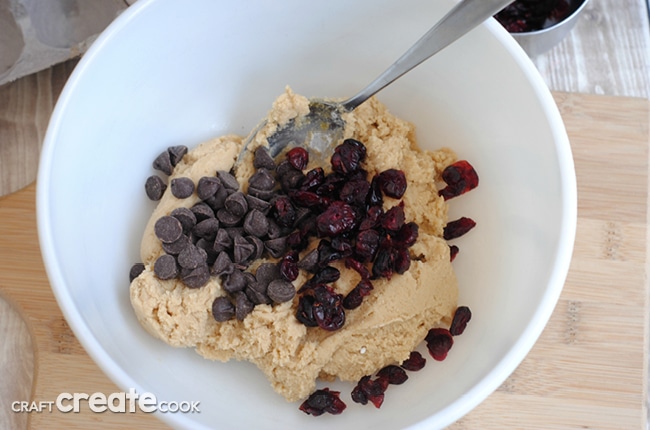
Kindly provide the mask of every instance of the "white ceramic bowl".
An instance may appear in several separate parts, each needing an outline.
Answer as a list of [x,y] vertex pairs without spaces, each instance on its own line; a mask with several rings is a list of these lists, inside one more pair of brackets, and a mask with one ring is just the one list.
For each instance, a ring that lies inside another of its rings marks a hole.
[[460,283],[460,303],[470,306],[475,316],[444,362],[432,361],[404,385],[392,388],[380,411],[349,402],[350,385],[333,385],[343,391],[349,407],[341,416],[308,417],[273,391],[263,375],[251,364],[210,362],[189,349],[174,349],[149,336],[138,323],[129,302],[128,270],[139,258],[139,238],[153,207],[142,190],[154,156],[169,145],[193,145],[221,133],[247,133],[269,109],[270,104],[286,85],[307,96],[345,96],[355,93],[401,54],[453,5],[452,0],[382,0],[307,2],[300,0],[234,2],[211,0],[140,0],[103,33],[77,66],[58,102],[44,142],[37,189],[38,225],[43,256],[54,293],[72,330],[101,369],[125,391],[150,392],[165,401],[200,401],[201,414],[160,414],[160,418],[180,428],[281,429],[436,428],[446,426],[472,409],[500,385],[524,358],[545,326],[559,297],[569,265],[576,223],[576,183],[569,143],[555,102],[526,55],[501,26],[490,20],[380,93],[379,97],[397,115],[414,122],[423,148],[451,147],[475,165],[482,179],[478,189],[451,203],[451,217],[471,216],[479,226],[457,242],[462,251],[454,263]]

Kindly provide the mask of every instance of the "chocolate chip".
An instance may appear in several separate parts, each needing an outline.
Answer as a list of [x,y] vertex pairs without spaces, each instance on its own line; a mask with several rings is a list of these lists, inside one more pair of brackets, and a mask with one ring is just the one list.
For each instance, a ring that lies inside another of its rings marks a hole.
[[163,280],[167,280],[175,278],[178,274],[178,269],[176,261],[174,257],[168,254],[164,254],[157,258],[154,264],[154,273],[159,279]]
[[269,239],[276,239],[282,236],[282,230],[278,224],[273,220],[272,219],[268,219],[269,223],[267,234],[267,235]]
[[316,218],[315,217],[310,209],[302,207],[297,207],[296,210],[294,225],[297,226],[309,219],[310,217],[314,216],[314,220]]
[[196,224],[192,231],[198,237],[210,239],[214,239],[219,228],[219,223],[218,219],[214,218],[208,218]]
[[246,262],[254,253],[255,249],[254,245],[249,242],[242,236],[239,236],[234,239],[234,244],[233,259],[234,263],[238,264]]
[[131,268],[129,274],[129,282],[133,282],[133,280],[139,276],[145,269],[145,267],[143,263],[135,263]]
[[282,189],[286,191],[292,190],[298,188],[306,176],[300,171],[295,169],[289,171],[283,176],[281,177],[280,182]]
[[252,209],[254,210],[249,211],[244,220],[243,227],[246,232],[251,235],[259,238],[267,234],[269,225],[268,219],[263,213],[256,209]]
[[249,210],[257,209],[258,210],[266,215],[271,207],[269,202],[248,194],[247,193],[246,198],[248,204]]
[[184,207],[180,207],[173,210],[170,215],[179,220],[183,228],[183,233],[189,233],[193,229],[197,222],[196,215],[189,209]]
[[217,176],[221,181],[224,187],[231,190],[235,191],[239,189],[239,184],[237,180],[233,175],[225,171],[221,170],[217,172]]
[[192,207],[191,210],[194,214],[198,222],[208,218],[214,218],[215,214],[213,210],[207,204],[203,202],[199,202]]
[[173,242],[169,243],[162,243],[162,247],[164,251],[168,254],[173,255],[177,255],[184,250],[187,246],[191,245],[191,241],[189,237],[183,234],[179,239]]
[[207,264],[203,264],[193,269],[184,269],[181,275],[181,279],[186,286],[190,288],[198,288],[202,287],[207,284],[210,279],[210,270]]
[[225,200],[230,193],[225,187],[221,186],[214,195],[204,200],[214,211],[216,211],[224,207]]
[[235,317],[235,307],[227,297],[222,296],[217,298],[213,301],[212,308],[212,314],[214,318],[217,322],[225,322],[230,320]]
[[254,309],[254,305],[248,298],[246,294],[242,291],[234,294],[235,302],[235,316],[239,321],[243,321],[246,316]]
[[261,190],[251,186],[249,186],[248,191],[249,195],[253,196],[261,200],[267,201],[267,202],[271,201],[273,197],[277,196],[277,192],[273,190]]
[[193,194],[195,186],[193,182],[190,178],[184,177],[176,178],[171,180],[170,185],[171,191],[174,196],[180,199],[184,199],[189,197]]
[[253,165],[256,169],[263,168],[270,170],[274,170],[276,166],[273,159],[266,148],[260,146],[254,151]]
[[291,164],[288,160],[284,160],[277,165],[276,170],[276,174],[278,178],[281,178],[287,174],[291,172],[293,172],[298,171]]
[[274,263],[263,263],[256,269],[255,276],[258,282],[265,286],[265,287],[272,281],[280,278],[280,269],[278,264]]
[[210,266],[215,262],[217,257],[219,253],[216,252],[213,248],[213,241],[204,238],[200,238],[195,245],[206,253],[207,257],[206,258],[206,263]]
[[246,286],[246,279],[243,272],[240,270],[235,269],[231,274],[229,274],[222,284],[222,288],[227,292],[231,294],[241,291],[243,291]]
[[242,218],[241,216],[237,216],[233,214],[225,208],[218,210],[216,214],[217,218],[223,226],[228,227],[232,227],[236,226],[240,223]]
[[238,191],[239,192],[235,192],[227,197],[224,203],[226,210],[235,216],[240,218],[244,216],[248,211],[248,204],[244,194]]
[[189,245],[182,251],[178,255],[178,263],[182,268],[189,269],[194,269],[200,266],[206,264],[207,256],[207,252],[200,248],[195,245]]
[[213,249],[218,252],[222,252],[232,248],[233,243],[232,239],[228,233],[225,229],[219,229],[216,234]]
[[253,283],[257,282],[255,277],[251,272],[245,271],[243,272],[245,279],[247,287],[248,286],[252,285]]
[[245,232],[244,233],[243,227],[230,227],[225,229],[230,237],[230,238],[234,240],[235,238],[239,236],[243,236]]
[[276,303],[283,303],[289,301],[294,297],[296,292],[293,284],[287,281],[279,279],[277,279],[269,283],[267,289],[267,293],[268,297]]
[[162,172],[167,175],[171,175],[173,171],[173,166],[171,162],[169,151],[165,150],[154,159],[153,164],[153,168]]
[[280,237],[275,239],[270,239],[264,242],[265,248],[273,258],[280,258],[286,252],[287,244],[286,237]]
[[259,190],[267,191],[272,190],[275,186],[276,182],[274,178],[266,168],[259,168],[249,179],[249,186]]
[[153,175],[146,179],[145,186],[145,191],[148,198],[153,201],[159,201],[162,197],[167,187],[166,183],[163,179],[156,175]]
[[207,176],[200,178],[197,185],[196,192],[197,190],[197,195],[201,200],[205,200],[215,195],[221,186],[221,182],[219,178],[212,176],[213,177]]
[[252,303],[256,305],[263,304],[271,304],[272,302],[270,298],[266,295],[265,291],[262,291],[255,286],[252,285],[247,287],[244,291],[248,298]]
[[181,224],[179,220],[171,216],[164,216],[157,220],[154,226],[154,232],[156,236],[164,243],[170,243],[174,242],[180,238],[183,233],[183,229]]
[[172,146],[168,148],[168,152],[170,157],[170,161],[172,166],[176,166],[180,162],[184,156],[188,152],[188,148],[183,145],[178,145],[176,146]]
[[247,236],[246,239],[253,245],[255,249],[253,254],[251,258],[251,260],[256,260],[262,257],[263,254],[265,249],[263,241],[257,237],[253,236]]
[[298,263],[298,268],[306,271],[314,273],[319,270],[319,254],[317,249],[315,248],[303,257]]
[[228,275],[232,274],[235,269],[234,265],[227,252],[220,252],[217,257],[212,267],[211,272],[212,276]]

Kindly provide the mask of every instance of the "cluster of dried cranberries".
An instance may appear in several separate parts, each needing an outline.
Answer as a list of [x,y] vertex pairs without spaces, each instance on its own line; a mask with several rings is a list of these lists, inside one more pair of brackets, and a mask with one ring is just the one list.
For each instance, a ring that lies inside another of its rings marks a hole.
[[[408,378],[406,371],[419,371],[425,366],[426,360],[418,351],[413,351],[408,359],[399,366],[390,364],[378,371],[374,378],[370,375],[364,376],[352,390],[351,397],[354,402],[364,405],[371,403],[378,409],[383,404],[385,393],[389,385],[398,385],[404,383]],[[440,327],[429,330],[425,338],[427,349],[432,358],[437,361],[444,360],[453,345],[453,338],[463,333],[471,317],[471,310],[466,306],[461,306],[456,309],[449,329]],[[441,175],[447,185],[438,194],[446,200],[465,194],[478,186],[479,178],[473,166],[465,160],[460,160],[447,167]],[[339,414],[346,408],[346,404],[340,399],[340,392],[330,390],[326,388],[317,390],[300,405],[299,409],[308,414],[316,416],[326,413]],[[462,217],[457,220],[448,222],[443,232],[444,240],[451,240],[464,235],[477,224],[470,218]],[[397,242],[412,244],[417,238],[417,225],[411,223],[403,225],[397,237]],[[450,244],[450,258],[452,262],[460,250],[458,246]]]
[[[401,385],[409,379],[406,371],[418,371],[425,367],[426,359],[417,351],[412,351],[408,359],[398,365],[389,365],[378,371],[374,378],[370,375],[365,376],[356,384],[351,393],[351,397],[354,402],[362,405],[373,404],[376,408],[380,408],[384,401],[386,390],[391,385]],[[429,353],[437,362],[445,359],[449,350],[453,344],[453,337],[463,333],[471,317],[471,313],[468,307],[460,306],[456,311],[449,329],[441,328],[430,329],[425,339]],[[339,414],[348,406],[340,399],[340,392],[334,391],[325,388],[314,391],[298,408],[309,415],[319,416],[324,413]]]

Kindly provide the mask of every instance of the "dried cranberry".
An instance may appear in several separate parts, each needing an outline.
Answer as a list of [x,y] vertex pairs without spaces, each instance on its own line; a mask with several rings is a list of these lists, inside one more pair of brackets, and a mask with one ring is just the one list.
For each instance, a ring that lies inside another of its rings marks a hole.
[[407,184],[405,175],[403,171],[395,169],[389,169],[378,174],[378,183],[381,190],[385,195],[397,199],[402,198],[407,188]]
[[308,290],[320,284],[324,284],[331,283],[337,281],[340,277],[340,271],[332,266],[325,266],[324,268],[318,271],[300,288],[299,292],[303,292]]
[[405,220],[405,215],[403,207],[403,201],[400,204],[391,208],[381,217],[380,222],[381,226],[390,232],[394,232],[396,233],[401,229],[404,224]]
[[362,231],[357,234],[355,245],[355,255],[363,262],[373,260],[379,248],[381,237],[379,233],[376,230],[371,229]]
[[327,198],[320,196],[314,192],[309,191],[297,190],[293,190],[288,193],[294,203],[300,206],[308,208],[317,208],[326,206],[330,202]]
[[335,415],[342,413],[346,406],[344,402],[340,398],[340,392],[336,391],[331,391],[327,388],[323,388],[315,391],[300,405],[299,409],[307,414],[315,416],[319,416],[326,412]]
[[342,303],[344,308],[348,310],[356,309],[361,305],[363,301],[363,297],[361,296],[360,292],[357,288],[353,288],[345,297]]
[[422,369],[426,364],[426,359],[417,351],[412,351],[408,359],[401,363],[401,367],[409,371],[418,371]]
[[297,251],[291,251],[285,255],[279,263],[280,267],[280,273],[283,279],[290,282],[294,281],[298,277],[299,273],[298,263],[299,257]]
[[464,331],[468,322],[471,320],[472,315],[470,309],[466,306],[461,306],[456,309],[449,331],[453,337],[454,336],[461,335]]
[[329,331],[334,331],[340,329],[345,324],[345,312],[342,303],[343,298],[342,295],[335,293],[333,289],[326,285],[322,284],[314,287],[313,292],[315,300],[312,307],[314,319],[320,328]]
[[357,140],[355,139],[349,138],[344,140],[343,144],[348,145],[355,148],[355,150],[359,152],[360,156],[360,158],[362,161],[366,158],[367,150],[364,144]]
[[367,267],[361,262],[353,258],[347,258],[345,261],[345,267],[350,268],[356,271],[360,275],[362,279],[366,280],[370,278],[371,274]]
[[316,193],[320,195],[325,196],[332,197],[336,195],[345,182],[346,178],[343,174],[333,173],[326,176],[322,184],[316,189]]
[[370,183],[370,189],[367,195],[366,204],[371,207],[376,206],[381,206],[383,203],[383,197],[380,185],[380,181],[378,176],[374,176]]
[[301,189],[307,191],[313,191],[324,182],[325,178],[324,171],[322,167],[317,167],[312,169],[305,173],[305,177],[301,185]]
[[449,330],[442,328],[434,328],[429,331],[425,339],[430,354],[435,360],[440,361],[444,360],[453,344],[453,338]]
[[367,209],[365,217],[361,222],[359,226],[359,230],[366,230],[374,228],[379,225],[379,221],[384,212],[382,206],[372,206]]
[[410,268],[411,262],[411,258],[409,253],[407,249],[401,248],[395,248],[393,257],[394,261],[394,271],[399,274],[404,274]]
[[383,277],[390,280],[392,276],[394,268],[394,261],[395,255],[392,248],[389,243],[388,245],[382,244],[379,248],[376,255],[372,268],[372,273],[375,278]]
[[356,171],[360,168],[360,164],[365,158],[366,154],[366,150],[364,145],[357,141],[352,139],[346,139],[343,143],[335,148],[335,153],[332,155],[331,160],[332,170],[335,172],[346,175]]
[[451,245],[449,246],[450,250],[450,262],[453,262],[457,255],[459,251],[459,247],[455,245]]
[[463,194],[477,187],[479,181],[478,174],[470,163],[464,160],[460,160],[445,168],[442,174],[442,178],[448,186],[439,191],[439,195],[443,197],[446,200]]
[[292,227],[295,220],[296,214],[295,209],[290,200],[288,196],[280,196],[274,200],[273,204],[275,219],[280,226],[287,227]]
[[378,378],[384,379],[390,384],[395,385],[399,385],[404,383],[408,378],[408,376],[403,368],[399,367],[395,365],[388,365],[380,370],[377,374]]
[[319,243],[317,248],[318,252],[318,265],[321,269],[326,266],[331,262],[343,258],[344,256],[342,252],[335,249],[331,246],[331,242],[323,238]]
[[315,302],[315,298],[310,295],[302,295],[299,300],[296,314],[296,318],[300,322],[307,327],[317,327],[318,325],[315,319],[313,311],[313,307]]
[[401,227],[399,231],[395,237],[395,241],[400,244],[400,246],[408,248],[415,244],[419,235],[419,227],[417,223],[413,222],[408,222]]
[[374,287],[370,281],[366,279],[362,279],[346,296],[343,301],[343,307],[346,309],[354,309],[360,306],[362,302],[364,297],[368,296]]
[[360,404],[365,405],[370,401],[376,408],[380,408],[384,400],[385,386],[379,380],[372,380],[370,376],[364,376],[357,384],[352,391],[351,396],[353,401]]
[[348,204],[360,206],[365,204],[368,193],[370,189],[370,183],[364,178],[360,178],[355,180],[351,180],[345,183],[341,189],[339,194],[339,198]]
[[318,232],[321,236],[333,237],[353,230],[357,223],[357,215],[351,206],[342,201],[334,201],[326,210],[317,217],[316,221],[316,225]]
[[462,236],[468,232],[476,226],[476,222],[470,218],[462,217],[456,220],[451,221],[445,226],[443,232],[443,236],[445,240],[451,240]]
[[297,250],[303,250],[308,244],[306,237],[303,236],[299,230],[295,230],[289,234],[286,238],[286,244],[290,249]]
[[300,147],[296,147],[287,152],[286,157],[289,162],[295,169],[299,170],[303,170],[307,167],[309,160],[309,156],[308,151],[304,148]]

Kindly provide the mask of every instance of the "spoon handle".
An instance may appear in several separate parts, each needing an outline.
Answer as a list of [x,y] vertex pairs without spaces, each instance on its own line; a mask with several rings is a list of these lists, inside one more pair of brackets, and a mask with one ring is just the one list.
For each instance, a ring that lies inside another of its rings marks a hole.
[[346,111],[351,111],[398,78],[450,44],[481,23],[495,14],[514,0],[462,0],[424,35],[392,65],[359,93],[342,103]]

